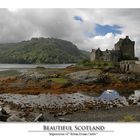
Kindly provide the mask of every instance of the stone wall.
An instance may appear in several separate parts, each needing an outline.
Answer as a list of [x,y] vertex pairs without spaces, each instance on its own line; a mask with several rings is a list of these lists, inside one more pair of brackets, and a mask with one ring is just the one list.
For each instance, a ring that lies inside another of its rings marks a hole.
[[90,55],[90,61],[93,62],[96,60],[96,56],[95,51],[92,51]]
[[120,68],[122,72],[129,73],[136,73],[140,74],[140,61],[130,60],[128,61],[121,61],[120,64]]
[[91,54],[90,55],[90,60],[91,62],[98,61],[106,61],[110,62],[110,61],[114,62],[118,62],[120,59],[121,58],[120,51],[112,50],[110,50],[102,51],[98,49],[99,50],[92,50]]

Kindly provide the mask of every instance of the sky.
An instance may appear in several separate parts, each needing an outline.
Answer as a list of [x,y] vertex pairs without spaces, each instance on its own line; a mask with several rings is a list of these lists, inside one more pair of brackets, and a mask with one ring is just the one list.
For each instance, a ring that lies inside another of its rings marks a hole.
[[124,38],[127,34],[131,40],[135,41],[136,55],[138,57],[140,57],[140,9],[100,9],[69,9],[65,8],[53,9],[49,8],[49,9],[17,9],[13,8],[5,9],[0,8],[0,43],[6,43],[17,42],[25,40],[29,40],[33,37],[50,37],[62,39],[67,40],[72,42],[80,49],[90,51],[93,49],[101,48],[102,50],[109,49],[113,49],[114,45],[120,38]]

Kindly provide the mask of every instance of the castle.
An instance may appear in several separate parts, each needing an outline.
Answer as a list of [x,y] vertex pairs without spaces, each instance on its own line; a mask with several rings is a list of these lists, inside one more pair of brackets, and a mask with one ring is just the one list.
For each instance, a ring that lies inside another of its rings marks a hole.
[[134,60],[135,58],[135,53],[134,49],[135,41],[131,41],[129,38],[129,36],[126,36],[124,39],[120,38],[118,42],[115,44],[113,49],[111,50],[106,49],[105,51],[101,51],[99,47],[97,50],[92,49],[91,55],[90,56],[90,60],[91,62],[98,61],[109,61],[118,62],[124,60]]

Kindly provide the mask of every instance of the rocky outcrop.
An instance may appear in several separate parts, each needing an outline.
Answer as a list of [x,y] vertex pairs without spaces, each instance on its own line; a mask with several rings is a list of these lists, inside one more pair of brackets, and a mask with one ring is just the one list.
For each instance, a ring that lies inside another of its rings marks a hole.
[[37,81],[45,79],[47,77],[43,74],[39,74],[38,72],[24,72],[26,73],[22,73],[19,77],[21,79],[27,82],[27,81],[32,80],[33,81]]
[[80,71],[72,73],[71,73],[65,76],[67,77],[71,80],[75,82],[88,84],[88,83],[92,82],[96,82],[100,73],[100,70],[86,70],[84,71]]

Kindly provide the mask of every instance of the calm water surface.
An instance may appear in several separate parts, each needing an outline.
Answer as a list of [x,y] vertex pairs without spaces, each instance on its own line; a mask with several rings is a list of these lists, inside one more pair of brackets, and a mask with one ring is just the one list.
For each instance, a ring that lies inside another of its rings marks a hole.
[[37,67],[52,68],[65,68],[73,64],[0,64],[0,71],[8,70],[13,69],[32,69]]

